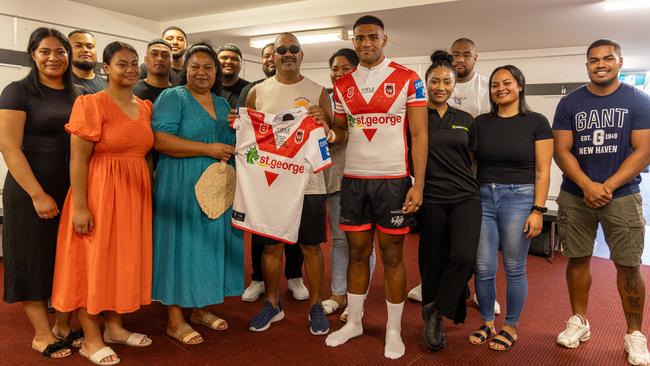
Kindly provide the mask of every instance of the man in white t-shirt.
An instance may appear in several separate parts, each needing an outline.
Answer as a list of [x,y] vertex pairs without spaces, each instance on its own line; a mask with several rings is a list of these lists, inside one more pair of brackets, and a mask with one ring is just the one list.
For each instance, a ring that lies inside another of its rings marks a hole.
[[[296,107],[305,107],[311,116],[321,122],[327,133],[331,112],[329,96],[324,88],[301,75],[300,70],[303,53],[297,38],[292,33],[283,33],[278,36],[275,42],[274,60],[276,67],[276,74],[252,88],[247,97],[246,107],[263,112],[275,114]],[[298,236],[298,242],[304,257],[305,269],[308,277],[310,310],[309,317],[311,334],[322,335],[329,333],[329,324],[320,300],[324,264],[320,244],[326,241],[326,187],[322,172],[310,174],[306,188]],[[278,321],[284,318],[283,308],[279,300],[278,285],[282,264],[283,251],[285,244],[278,240],[256,235],[251,243],[264,246],[262,259],[266,296],[266,300],[261,310],[249,323],[249,331],[263,331],[269,328],[272,322]]]
[[471,39],[465,38],[460,38],[453,43],[450,48],[450,53],[454,58],[453,65],[457,73],[456,84],[451,97],[448,102],[451,106],[464,111],[470,114],[474,117],[490,111],[489,88],[489,78],[475,72],[474,68],[478,57],[475,44]]

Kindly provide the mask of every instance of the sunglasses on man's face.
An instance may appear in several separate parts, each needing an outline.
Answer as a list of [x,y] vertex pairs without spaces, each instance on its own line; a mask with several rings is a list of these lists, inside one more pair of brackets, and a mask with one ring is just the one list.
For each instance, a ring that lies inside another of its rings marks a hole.
[[300,47],[295,45],[292,45],[288,47],[282,46],[276,48],[275,51],[278,55],[282,55],[286,54],[287,51],[291,53],[292,54],[297,54],[301,51]]

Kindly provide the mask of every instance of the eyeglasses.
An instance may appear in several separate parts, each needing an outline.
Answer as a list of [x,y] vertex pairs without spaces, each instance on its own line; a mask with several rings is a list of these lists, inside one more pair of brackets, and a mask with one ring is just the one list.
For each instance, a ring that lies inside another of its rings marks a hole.
[[300,47],[295,45],[292,45],[288,47],[282,46],[276,48],[275,51],[278,55],[283,55],[287,53],[288,50],[291,54],[297,54],[301,51]]

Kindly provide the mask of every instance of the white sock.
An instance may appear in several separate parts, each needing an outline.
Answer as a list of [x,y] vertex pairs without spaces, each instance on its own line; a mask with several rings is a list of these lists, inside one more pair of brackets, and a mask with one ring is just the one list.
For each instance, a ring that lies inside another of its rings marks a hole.
[[347,295],[348,303],[348,310],[349,314],[347,323],[339,330],[330,334],[326,339],[326,345],[332,347],[336,347],[345,343],[352,338],[359,336],[363,333],[362,321],[362,317],[365,295],[360,295],[348,293]]
[[387,318],[385,342],[385,357],[391,359],[397,359],[403,356],[405,352],[405,346],[401,338],[401,321],[404,304],[404,302],[397,304],[393,304],[387,301],[386,300],[388,317]]

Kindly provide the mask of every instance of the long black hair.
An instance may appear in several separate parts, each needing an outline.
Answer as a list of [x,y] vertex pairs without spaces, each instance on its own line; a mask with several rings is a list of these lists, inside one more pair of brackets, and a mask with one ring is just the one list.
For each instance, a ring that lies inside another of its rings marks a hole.
[[430,59],[432,63],[426,71],[425,76],[425,83],[433,69],[437,67],[443,67],[447,68],[451,71],[455,78],[457,75],[456,71],[452,64],[453,60],[453,56],[447,52],[443,50],[436,50],[430,55]]
[[75,87],[72,81],[72,64],[71,57],[72,53],[71,46],[67,38],[59,31],[53,28],[39,27],[31,33],[28,43],[27,51],[31,68],[30,72],[23,80],[27,85],[27,89],[32,93],[42,98],[44,97],[43,89],[40,80],[38,67],[33,58],[33,54],[38,48],[41,42],[48,37],[53,37],[60,41],[68,56],[68,65],[62,77],[64,88],[69,94],[72,102],[79,93],[79,88]]
[[498,110],[498,106],[493,99],[491,90],[492,86],[493,77],[498,71],[505,70],[509,72],[513,77],[517,83],[521,87],[521,91],[519,93],[519,114],[524,115],[528,114],[531,111],[526,102],[525,97],[525,78],[523,74],[520,69],[513,65],[505,65],[496,68],[490,76],[489,80],[489,84],[490,91],[489,93],[491,108],[490,114],[496,115]]
[[186,52],[184,61],[181,73],[180,85],[187,85],[187,68],[188,62],[193,54],[202,52],[208,55],[213,61],[215,65],[216,74],[215,81],[210,90],[216,95],[221,95],[222,85],[222,73],[220,63],[218,60],[217,54],[211,45],[206,41],[202,41],[192,45]]

